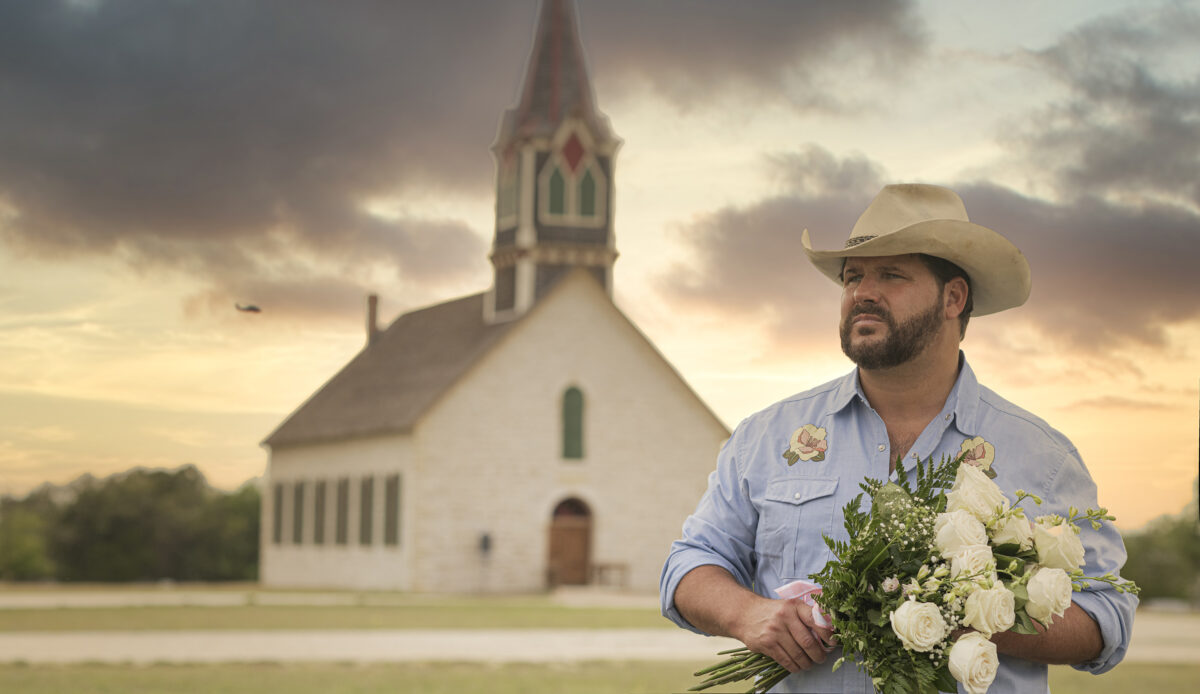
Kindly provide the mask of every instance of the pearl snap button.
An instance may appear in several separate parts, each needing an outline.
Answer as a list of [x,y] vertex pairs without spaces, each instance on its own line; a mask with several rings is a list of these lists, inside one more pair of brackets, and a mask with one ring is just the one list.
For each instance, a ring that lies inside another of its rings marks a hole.
[[881,452],[885,450],[886,448],[887,447],[883,444],[881,444],[878,446],[878,450]]
[[801,493],[798,492],[794,494],[794,499],[799,500],[801,497]]

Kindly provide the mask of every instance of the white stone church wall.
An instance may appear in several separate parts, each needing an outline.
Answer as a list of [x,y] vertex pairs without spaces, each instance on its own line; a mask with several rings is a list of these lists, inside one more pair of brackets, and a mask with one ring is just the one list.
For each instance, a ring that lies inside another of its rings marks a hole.
[[[601,288],[584,275],[574,275],[546,299],[434,407],[415,432],[416,457],[424,461],[413,503],[419,517],[442,520],[425,524],[414,541],[413,588],[420,590],[525,592],[545,587],[550,519],[554,506],[567,497],[578,497],[591,507],[593,523],[592,561],[627,566],[630,589],[654,591],[669,546],[705,488],[707,475],[728,432],[608,301]],[[574,385],[584,394],[584,459],[562,459],[561,409],[563,392]],[[492,537],[491,552],[485,557],[478,549],[483,532]]]
[[[298,447],[272,451],[262,507],[260,579],[263,585],[285,587],[333,587],[363,589],[410,589],[411,550],[415,519],[408,513],[414,480],[411,442],[407,436],[386,436]],[[398,545],[387,545],[384,540],[385,490],[386,478],[400,473],[399,540]],[[366,476],[373,476],[373,524],[371,544],[360,543],[361,480]],[[336,543],[337,482],[343,478],[349,479],[349,504],[346,544]],[[319,545],[314,542],[315,482],[326,481],[324,543]],[[293,484],[304,482],[303,536],[299,544],[293,538],[294,503]],[[276,483],[284,483],[281,543],[275,544],[273,533]]]

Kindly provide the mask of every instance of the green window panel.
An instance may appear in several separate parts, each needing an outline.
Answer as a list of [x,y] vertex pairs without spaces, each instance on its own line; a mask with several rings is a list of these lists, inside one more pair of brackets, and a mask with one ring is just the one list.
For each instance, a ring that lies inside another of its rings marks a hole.
[[582,392],[577,387],[571,387],[566,390],[563,396],[562,408],[563,418],[563,457],[569,459],[583,459],[583,413],[584,405]]
[[561,215],[566,213],[565,194],[565,180],[558,168],[555,168],[549,180],[549,212],[553,214],[557,214]]
[[579,197],[580,201],[580,215],[586,217],[593,217],[596,213],[596,183],[590,167],[585,173],[580,183]]

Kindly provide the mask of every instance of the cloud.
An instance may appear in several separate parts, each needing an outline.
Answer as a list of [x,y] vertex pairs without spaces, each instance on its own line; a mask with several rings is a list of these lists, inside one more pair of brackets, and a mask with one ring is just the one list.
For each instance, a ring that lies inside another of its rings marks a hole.
[[[1200,305],[1193,301],[1163,301],[1162,280],[1169,277],[1173,293],[1183,297],[1200,296],[1200,275],[1191,268],[1200,251],[1200,214],[1186,207],[1154,202],[1123,204],[1087,196],[1064,202],[1045,201],[988,183],[947,182],[962,197],[972,220],[999,231],[1021,248],[1032,266],[1033,290],[1029,304],[1004,318],[1031,323],[1043,339],[1092,355],[1110,354],[1129,345],[1165,348],[1167,325],[1200,319]],[[697,259],[694,271],[676,268],[658,280],[665,294],[696,309],[715,310],[733,319],[767,320],[777,345],[793,344],[802,337],[814,313],[836,315],[836,297],[803,255],[799,231],[809,227],[815,248],[839,248],[855,219],[887,180],[881,166],[859,155],[841,158],[811,144],[801,152],[772,156],[769,165],[792,186],[788,192],[744,206],[722,208],[701,217],[680,232]]]
[[914,3],[903,0],[872,0],[865,2],[758,0],[754,3],[698,2],[691,0],[595,0],[583,3],[580,12],[595,61],[597,80],[608,94],[621,94],[634,84],[685,109],[705,104],[717,94],[736,94],[748,104],[783,103],[800,109],[845,110],[853,105],[849,91],[839,88],[835,78],[854,66],[877,77],[901,75],[905,67],[924,52],[925,29]]
[[[403,199],[456,190],[488,194],[492,170],[488,148],[502,107],[514,98],[511,86],[528,43],[530,12],[490,3],[364,3],[350,7],[320,2],[143,2],[114,0],[83,7],[55,2],[6,4],[0,15],[0,75],[6,107],[0,134],[0,196],[5,211],[0,236],[12,250],[51,260],[117,254],[138,267],[188,271],[222,284],[233,278],[260,277],[281,265],[341,265],[354,261],[390,262],[403,277],[424,282],[456,279],[483,266],[484,242],[460,221],[418,218],[387,223],[362,212],[364,200],[384,194]],[[462,42],[445,39],[470,26]]]
[[1200,69],[1200,12],[1184,5],[1170,4],[1133,10],[1086,23],[1048,48],[1025,55],[1032,68],[1065,86],[1067,95],[1012,125],[1008,136],[1029,162],[1051,173],[1055,188],[1065,197],[1092,196],[1187,202],[1200,209]]
[[1136,411],[1153,411],[1173,409],[1171,405],[1162,402],[1143,400],[1117,396],[1105,396],[1076,401],[1060,409],[1071,411],[1086,409],[1108,410],[1121,412]]
[[[384,264],[406,281],[431,287],[486,276],[485,229],[469,229],[462,220],[421,218],[385,222],[362,212],[365,201],[379,197],[419,203],[428,196],[491,196],[493,165],[489,150],[501,113],[515,102],[533,31],[536,0],[330,3],[322,0],[197,1],[111,0],[6,4],[0,10],[0,82],[5,109],[0,118],[0,239],[12,252],[57,261],[114,255],[145,271],[186,272],[211,282],[213,295],[241,294],[253,283],[275,282],[275,293],[289,291],[306,281],[363,284],[351,263]],[[756,94],[795,103],[782,83],[810,84],[816,69],[846,52],[878,65],[891,65],[918,51],[919,26],[909,2],[757,2],[753,6],[673,0],[652,3],[583,1],[584,41],[608,90],[635,83],[651,84],[660,96],[693,107],[711,101],[714,86],[744,85]]]
[[[770,176],[785,184],[787,191],[747,206],[728,206],[707,214],[681,229],[681,237],[696,255],[691,270],[679,265],[660,277],[657,286],[674,301],[702,310],[715,310],[737,320],[765,321],[779,343],[795,344],[797,340],[812,338],[812,313],[836,315],[836,287],[812,269],[800,243],[801,230],[809,229],[816,247],[839,247],[865,204],[882,186],[883,168],[859,154],[840,159],[820,146],[809,144],[799,151],[769,155],[764,162]],[[822,331],[818,337],[827,338],[830,331]]]
[[[1200,303],[1170,300],[1170,296],[1200,297],[1200,276],[1193,271],[1194,260],[1200,252],[1200,214],[1188,208],[1164,203],[1119,204],[1088,195],[1062,204],[1035,199],[989,184],[953,184],[963,198],[972,220],[1000,231],[1022,249],[1032,268],[1033,289],[1029,303],[1018,311],[1037,324],[1045,335],[1086,352],[1099,353],[1130,345],[1165,347],[1167,325],[1200,319]],[[1164,282],[1169,282],[1170,292],[1164,294]]]

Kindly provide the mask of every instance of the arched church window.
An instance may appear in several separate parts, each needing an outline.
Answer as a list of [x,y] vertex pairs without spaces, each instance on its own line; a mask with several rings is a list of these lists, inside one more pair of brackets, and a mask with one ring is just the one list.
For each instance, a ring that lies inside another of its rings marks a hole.
[[580,182],[579,189],[579,212],[581,216],[588,217],[593,217],[596,213],[596,181],[589,166]]
[[562,400],[562,425],[563,457],[567,459],[583,459],[583,411],[584,405],[582,392],[576,387],[572,386],[565,391]]
[[566,213],[566,204],[565,195],[566,191],[565,180],[561,171],[556,167],[552,173],[549,182],[549,212],[553,214],[562,215]]

